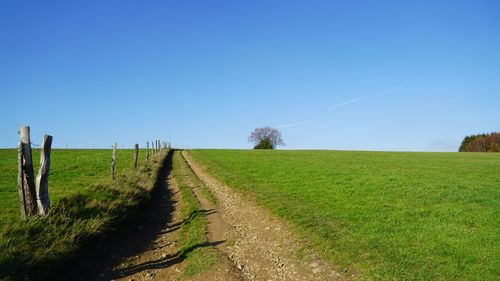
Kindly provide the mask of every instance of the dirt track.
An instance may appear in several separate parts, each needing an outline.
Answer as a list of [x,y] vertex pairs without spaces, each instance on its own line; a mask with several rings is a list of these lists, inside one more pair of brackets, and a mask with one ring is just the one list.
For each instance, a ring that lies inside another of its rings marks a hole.
[[[186,152],[182,152],[182,157],[186,160],[171,169],[178,169],[177,178],[168,175],[170,170],[164,169],[162,176],[164,182],[161,187],[148,218],[122,241],[122,248],[113,253],[110,265],[98,275],[97,280],[209,280],[336,280],[340,280],[340,274],[333,271],[323,262],[301,247],[299,241],[292,233],[287,225],[264,209],[258,206],[251,200],[242,196],[214,179],[192,160]],[[178,186],[179,182],[190,187],[198,201],[208,222],[206,233],[207,245],[215,247],[220,257],[216,265],[198,275],[187,277],[182,275],[185,265],[185,257],[179,255],[179,245],[183,241],[177,241],[179,227],[182,223],[179,213],[182,207],[182,201],[179,194]],[[214,195],[217,205],[203,196],[202,188],[206,188]],[[193,182],[190,178],[193,172],[201,181]],[[305,258],[301,260],[296,255],[300,249]]]
[[[208,271],[187,278],[181,274],[186,266],[186,256],[181,254],[179,248],[183,241],[178,241],[178,233],[182,224],[186,223],[180,215],[183,204],[178,187],[180,183],[187,185],[193,190],[196,188],[189,179],[191,171],[185,162],[181,162],[183,165],[175,166],[171,168],[178,171],[177,177],[161,175],[165,180],[155,196],[159,197],[153,202],[155,213],[149,212],[142,224],[138,226],[136,231],[129,233],[128,239],[122,240],[123,248],[114,252],[110,264],[106,270],[99,274],[97,280],[195,280],[222,280],[235,281],[243,279],[241,273],[222,253],[216,265],[212,266]],[[215,247],[220,248],[224,241],[220,231],[207,231],[207,240],[206,247]],[[207,206],[202,205],[203,213],[212,226],[217,225],[216,221],[220,219],[216,211]],[[148,233],[154,231],[153,235]]]
[[299,241],[292,233],[287,225],[276,218],[266,210],[258,206],[250,200],[238,194],[212,177],[193,161],[186,152],[181,152],[195,174],[205,183],[217,200],[217,205],[216,209],[222,219],[217,224],[208,228],[216,234],[223,228],[225,240],[227,240],[224,251],[243,273],[246,280],[335,280],[340,279],[340,274],[330,269],[328,265],[309,253],[304,261],[297,258],[297,252],[301,249]]

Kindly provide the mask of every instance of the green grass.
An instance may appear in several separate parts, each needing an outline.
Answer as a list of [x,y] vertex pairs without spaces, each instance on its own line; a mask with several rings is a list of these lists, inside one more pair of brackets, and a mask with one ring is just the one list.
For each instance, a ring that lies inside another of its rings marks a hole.
[[[110,177],[111,165],[111,157],[112,151],[107,149],[98,150],[96,149],[90,150],[54,149],[51,154],[51,165],[49,179],[49,191],[51,203],[55,203],[62,198],[82,192],[90,192],[90,188],[96,181]],[[0,230],[7,224],[20,220],[20,215],[19,198],[17,188],[17,150],[13,149],[0,149],[0,211]],[[133,167],[133,150],[129,150],[117,149],[117,173],[124,173]],[[40,156],[38,148],[33,153],[35,175],[38,173],[39,161]],[[146,151],[140,151],[138,163],[143,164]]]
[[122,150],[118,154],[118,178],[112,182],[109,173],[109,150],[55,150],[52,156],[52,164],[49,180],[49,190],[51,197],[51,209],[48,216],[31,218],[25,222],[20,220],[17,198],[17,191],[15,191],[16,171],[11,167],[16,165],[15,151],[10,150],[1,151],[0,175],[2,196],[0,202],[7,211],[1,214],[0,243],[0,280],[49,280],[70,262],[74,262],[79,251],[97,237],[110,231],[136,213],[139,206],[145,202],[153,189],[164,154],[159,154],[136,170],[130,169],[134,163],[126,159],[131,151]]
[[[179,152],[175,152],[173,162],[173,174],[178,185],[181,196],[181,217],[182,223],[179,232],[179,239],[181,246],[179,251],[180,255],[186,259],[186,266],[183,271],[183,277],[186,278],[200,273],[209,269],[217,262],[219,257],[217,251],[211,246],[207,245],[207,240],[205,235],[207,227],[207,221],[202,210],[189,184],[200,184],[199,180],[194,176],[182,157]],[[186,182],[188,178],[191,183]]]
[[189,154],[218,178],[232,187],[255,198],[258,203],[270,209],[277,215],[292,223],[301,237],[319,253],[347,276],[354,274],[358,280],[500,280],[500,154],[456,153],[409,153],[329,151],[260,151],[238,150],[192,150]]

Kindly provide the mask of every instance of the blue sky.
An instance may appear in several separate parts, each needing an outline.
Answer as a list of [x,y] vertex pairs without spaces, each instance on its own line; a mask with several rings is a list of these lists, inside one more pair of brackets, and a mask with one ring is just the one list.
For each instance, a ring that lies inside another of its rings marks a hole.
[[267,125],[280,128],[288,149],[404,150],[413,151],[456,151],[464,135],[500,130],[500,1],[376,1],[25,1],[8,1],[0,1],[0,92],[2,103],[0,114],[0,147],[16,146],[18,127],[23,124],[31,125],[33,142],[38,145],[44,133],[52,134],[56,147],[108,147],[115,141],[126,147],[156,138],[170,140],[178,147],[205,148],[250,148],[247,137],[254,128]]

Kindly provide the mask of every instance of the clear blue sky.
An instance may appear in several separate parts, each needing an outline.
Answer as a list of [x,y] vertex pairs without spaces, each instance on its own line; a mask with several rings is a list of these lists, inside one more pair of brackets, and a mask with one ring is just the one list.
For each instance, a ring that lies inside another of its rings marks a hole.
[[254,128],[267,125],[281,128],[288,149],[318,149],[456,151],[464,135],[500,130],[500,1],[216,1],[0,1],[0,147],[16,146],[18,126],[26,123],[32,127],[33,142],[38,145],[44,132],[52,134],[57,147],[108,147],[114,142],[128,146],[156,138],[171,139],[176,146],[198,148],[249,148],[247,137]]

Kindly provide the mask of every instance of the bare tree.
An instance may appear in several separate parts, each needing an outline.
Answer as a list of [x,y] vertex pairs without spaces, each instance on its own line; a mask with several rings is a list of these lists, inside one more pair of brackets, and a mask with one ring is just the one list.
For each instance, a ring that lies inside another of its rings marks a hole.
[[278,129],[267,126],[266,127],[256,128],[251,134],[247,140],[255,144],[254,149],[274,149],[280,145],[285,145],[285,144],[281,136],[281,132]]

